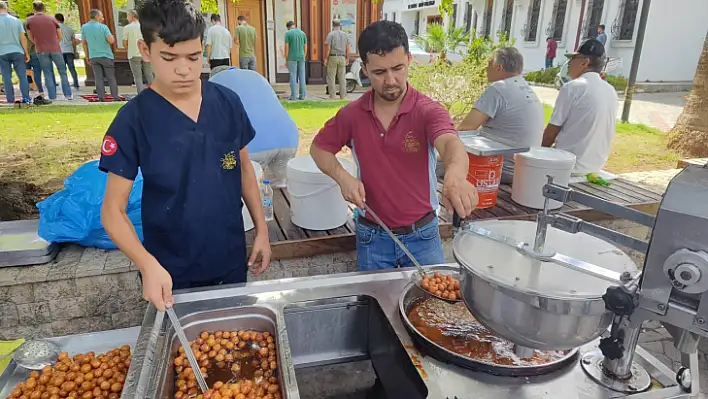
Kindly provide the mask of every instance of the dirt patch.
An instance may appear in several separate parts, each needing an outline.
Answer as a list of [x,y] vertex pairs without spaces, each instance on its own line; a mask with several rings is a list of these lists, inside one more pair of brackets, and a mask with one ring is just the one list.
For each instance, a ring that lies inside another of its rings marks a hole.
[[5,221],[38,218],[38,211],[35,204],[45,198],[40,187],[33,184],[16,182],[4,182],[0,181],[0,221]]

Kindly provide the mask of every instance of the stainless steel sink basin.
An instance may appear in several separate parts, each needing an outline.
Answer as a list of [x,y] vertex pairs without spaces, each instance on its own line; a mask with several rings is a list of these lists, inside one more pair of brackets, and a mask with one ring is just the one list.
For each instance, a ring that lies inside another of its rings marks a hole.
[[284,307],[284,316],[289,344],[298,382],[305,376],[313,373],[299,373],[303,368],[320,367],[323,373],[326,365],[370,360],[376,375],[391,398],[426,398],[428,393],[424,383],[377,301],[368,295],[324,299],[294,303]]

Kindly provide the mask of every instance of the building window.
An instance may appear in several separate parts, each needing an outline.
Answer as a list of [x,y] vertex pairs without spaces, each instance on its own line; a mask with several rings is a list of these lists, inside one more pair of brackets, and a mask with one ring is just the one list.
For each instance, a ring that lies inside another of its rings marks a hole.
[[392,14],[392,21],[395,22],[396,22],[396,14],[394,11]]
[[538,34],[538,27],[540,15],[541,4],[541,0],[532,0],[528,11],[527,22],[522,31],[523,36],[524,34],[525,41],[530,42],[536,42]]
[[383,20],[388,20],[388,18],[387,13],[384,13],[383,16]]
[[599,24],[600,26],[605,0],[589,0],[586,13],[586,18],[583,24],[582,31],[584,34],[584,39],[591,38],[595,38],[597,35],[597,28]]
[[500,33],[503,32],[506,38],[510,38],[512,20],[514,4],[514,0],[506,0],[505,5],[502,16],[502,25],[500,29]]
[[493,0],[488,0],[486,9],[484,17],[484,22],[483,29],[481,35],[481,36],[489,38],[488,37],[490,36],[493,7]]
[[552,18],[546,30],[547,37],[549,37],[557,41],[562,41],[564,25],[566,17],[566,13],[568,4],[568,0],[555,0],[552,14]]
[[632,40],[633,37],[636,19],[639,7],[639,0],[622,0],[620,6],[617,19],[613,23],[611,32],[612,32],[614,38],[618,40]]
[[465,14],[464,19],[465,27],[465,31],[468,32],[470,31],[472,22],[472,8],[470,3],[465,3]]
[[418,35],[420,34],[419,30],[420,26],[420,11],[417,11],[415,14],[414,24],[413,33],[414,35]]
[[451,18],[451,28],[455,28],[456,26],[457,18],[458,4],[454,3],[456,4],[453,4],[453,10]]
[[331,11],[332,19],[339,19],[341,23],[341,29],[348,34],[351,45],[351,48],[356,49],[357,31],[357,0],[331,0]]

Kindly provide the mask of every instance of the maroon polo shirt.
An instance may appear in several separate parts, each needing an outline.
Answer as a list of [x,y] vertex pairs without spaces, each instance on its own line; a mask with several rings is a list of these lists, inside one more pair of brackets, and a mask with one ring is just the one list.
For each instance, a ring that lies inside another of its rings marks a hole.
[[[457,134],[457,130],[445,108],[408,85],[408,90],[396,115],[386,131],[376,116],[373,104],[373,91],[369,90],[362,97],[340,109],[336,115],[328,121],[315,137],[313,144],[320,149],[333,153],[339,152],[345,145],[351,148],[358,166],[358,177],[365,187],[367,203],[390,228],[410,225],[438,207],[437,182],[435,173],[436,157],[434,141],[444,134]],[[366,215],[367,219],[373,220],[370,215]]]
[[60,27],[55,19],[43,13],[37,13],[27,19],[26,25],[26,29],[31,32],[36,51],[38,53],[50,53],[57,52],[61,53],[60,43],[57,34],[57,29]]

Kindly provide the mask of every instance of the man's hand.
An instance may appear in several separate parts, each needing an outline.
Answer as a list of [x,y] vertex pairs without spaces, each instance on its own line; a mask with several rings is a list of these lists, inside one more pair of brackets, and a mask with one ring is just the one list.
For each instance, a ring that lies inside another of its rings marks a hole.
[[343,196],[345,200],[354,204],[361,209],[364,209],[365,199],[365,191],[364,186],[362,182],[345,171],[346,175],[339,183],[341,190]]
[[[267,233],[256,234],[254,241],[251,254],[248,262],[248,266],[252,271],[255,276],[258,276],[264,272],[269,266],[271,257],[271,249]],[[260,257],[260,265],[254,268],[252,267]]]
[[328,60],[328,59],[328,57],[323,60],[323,64],[326,68]]
[[165,311],[166,308],[172,307],[174,302],[172,294],[172,280],[170,275],[155,259],[155,263],[141,268],[142,272],[143,297],[157,308],[158,311]]
[[30,53],[25,52],[24,57],[24,59],[25,63],[29,63],[31,58],[29,54]]
[[453,173],[446,173],[444,178],[443,187],[443,199],[445,207],[449,210],[454,210],[463,219],[468,217],[474,210],[478,203],[478,196],[476,188],[472,184],[466,180],[465,176],[460,176]]

